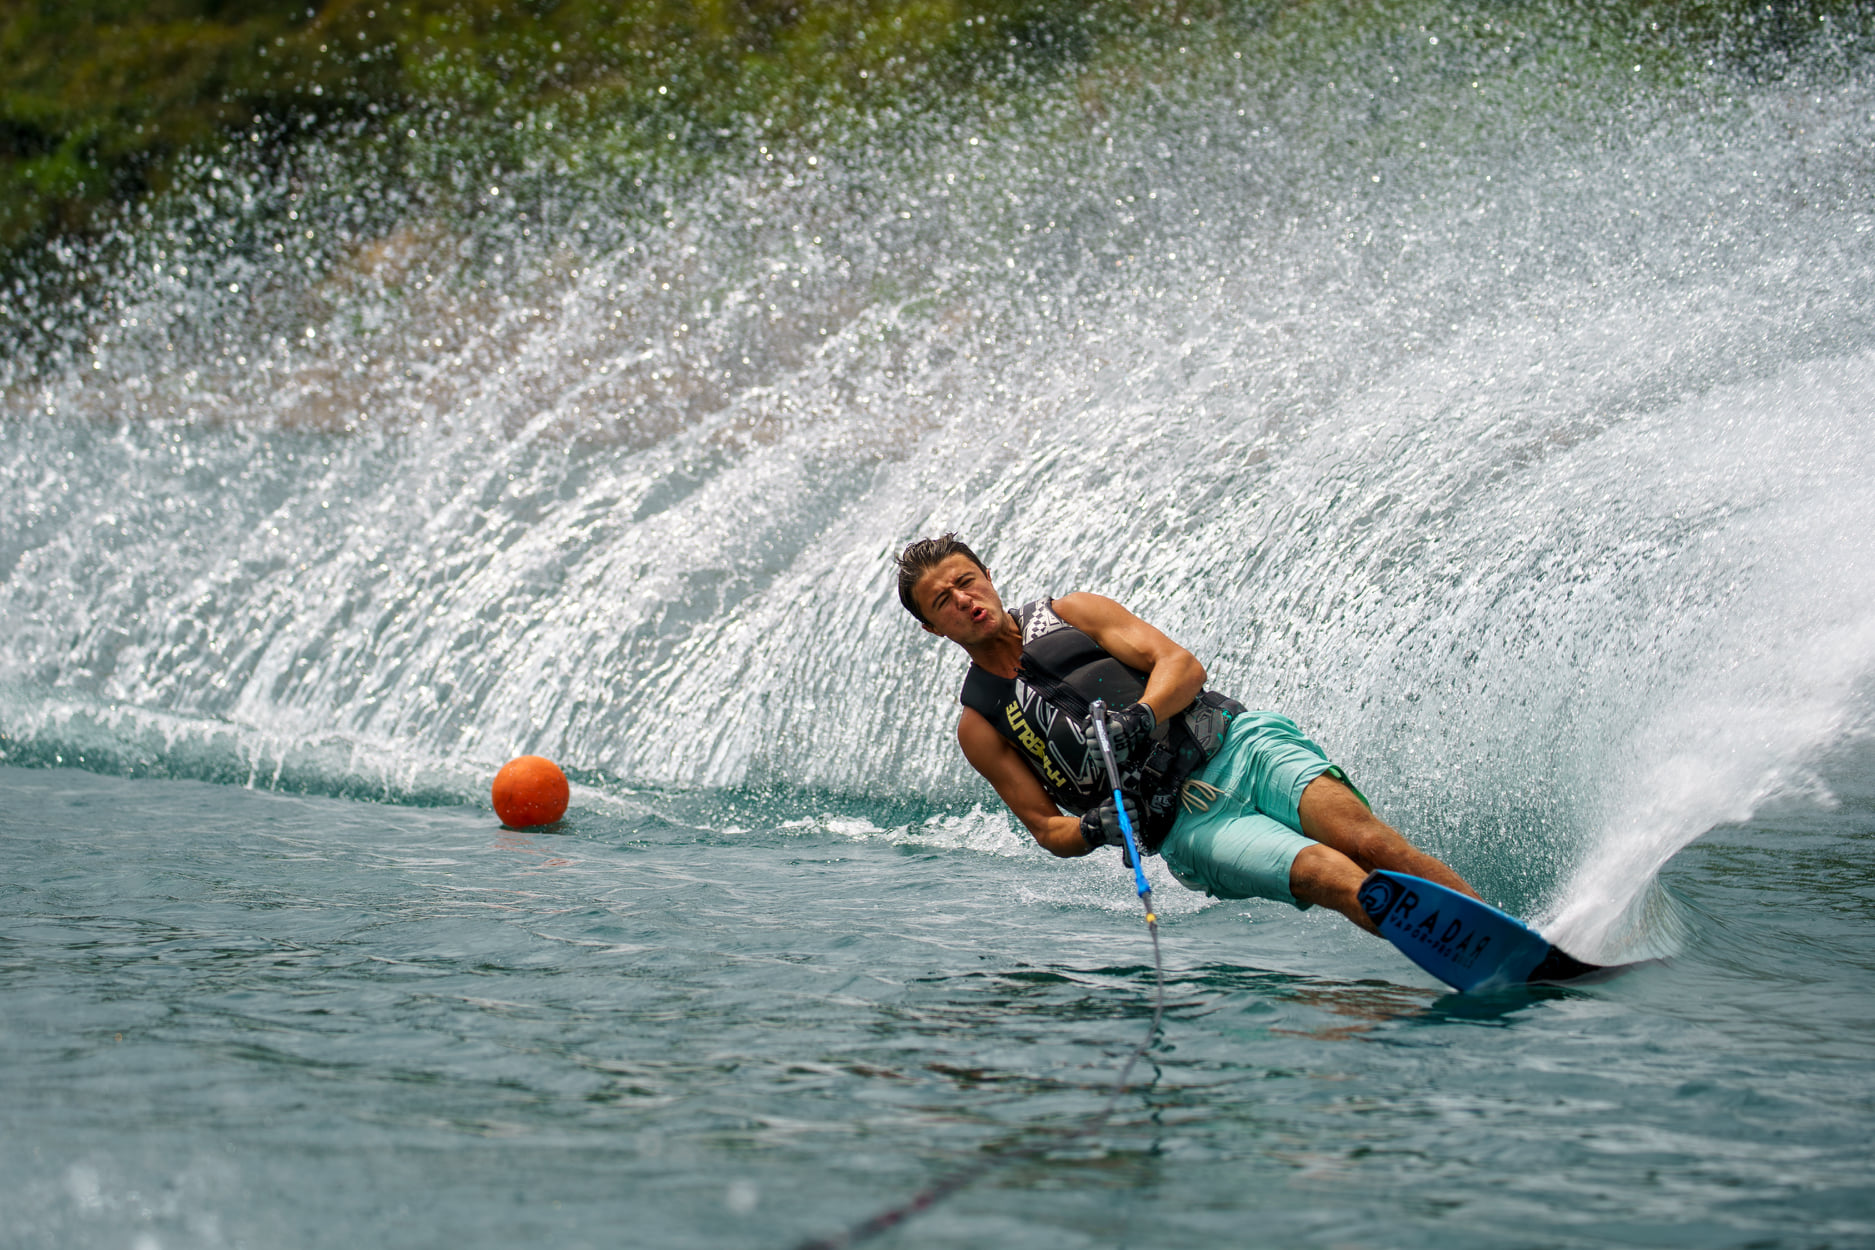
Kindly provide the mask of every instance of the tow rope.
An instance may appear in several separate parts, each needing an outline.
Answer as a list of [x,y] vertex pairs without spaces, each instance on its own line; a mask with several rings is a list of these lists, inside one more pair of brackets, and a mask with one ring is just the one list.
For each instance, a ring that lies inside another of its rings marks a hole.
[[1152,947],[1155,981],[1153,1013],[1146,1035],[1125,1060],[1101,1109],[1072,1127],[1061,1129],[1039,1144],[1000,1151],[937,1181],[900,1203],[881,1211],[838,1234],[799,1243],[795,1250],[843,1250],[895,1229],[1005,1163],[1040,1156],[1099,1131],[1111,1119],[1134,1065],[1150,1050],[1161,1029],[1164,1006],[1164,977],[1156,916],[1131,823],[1121,791],[1118,769],[1107,731],[1105,701],[1095,700],[1090,706],[1090,714],[1112,787],[1114,800]]

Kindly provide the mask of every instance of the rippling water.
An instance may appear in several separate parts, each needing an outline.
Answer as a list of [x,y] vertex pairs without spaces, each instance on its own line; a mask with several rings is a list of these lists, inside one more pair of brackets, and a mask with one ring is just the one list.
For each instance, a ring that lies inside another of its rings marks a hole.
[[[649,1245],[783,1247],[845,1226],[978,1156],[1036,1146],[1095,1110],[1150,1017],[1151,958],[1117,864],[1048,862],[975,816],[781,795],[640,796],[640,811],[577,812],[559,833],[510,833],[471,808],[422,809],[60,771],[0,770],[6,925],[0,957],[5,1244],[27,1246]],[[1592,989],[1461,1000],[1338,919],[1166,894],[1169,1013],[1162,1043],[1101,1133],[1003,1166],[899,1235],[903,1245],[1857,1245],[1875,1237],[1867,1148],[1875,974],[1865,870],[1875,812],[1875,758],[1832,760],[1838,805],[1791,800],[1759,820],[1714,831],[1671,863],[1665,878],[1691,936],[1681,956]]]
[[[900,1235],[906,1244],[1851,1245],[1875,1240],[1869,1145],[1871,679],[1875,660],[1875,92],[1852,38],[1766,74],[1630,63],[1564,22],[1512,8],[1460,18],[1407,9],[1336,33],[1198,46],[1129,80],[1040,89],[1024,106],[691,174],[520,171],[557,195],[489,195],[477,221],[371,216],[364,183],[268,184],[233,157],[197,210],[119,240],[79,310],[35,310],[76,337],[0,368],[0,855],[2,1244],[116,1246],[412,1244],[780,1245],[839,1228],[985,1152],[1016,1151],[1094,1111],[1150,1014],[1149,955],[1118,865],[1052,862],[1020,836],[950,745],[959,658],[917,631],[893,598],[888,556],[917,534],[962,529],[1013,599],[1080,588],[1113,594],[1194,648],[1224,691],[1296,715],[1407,832],[1586,958],[1664,959],[1595,989],[1461,1002],[1337,919],[1163,894],[1173,1005],[1151,1074],[1097,1139],[1019,1158]],[[523,750],[557,758],[580,784],[565,829],[504,834],[485,810],[488,777]]]

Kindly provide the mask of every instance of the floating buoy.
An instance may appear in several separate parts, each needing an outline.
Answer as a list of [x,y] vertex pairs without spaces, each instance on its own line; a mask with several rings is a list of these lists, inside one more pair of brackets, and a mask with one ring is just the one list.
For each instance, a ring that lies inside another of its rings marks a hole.
[[569,785],[561,769],[551,761],[539,756],[527,755],[512,760],[500,769],[493,780],[492,799],[495,812],[504,827],[520,829],[549,824],[560,819],[568,807]]

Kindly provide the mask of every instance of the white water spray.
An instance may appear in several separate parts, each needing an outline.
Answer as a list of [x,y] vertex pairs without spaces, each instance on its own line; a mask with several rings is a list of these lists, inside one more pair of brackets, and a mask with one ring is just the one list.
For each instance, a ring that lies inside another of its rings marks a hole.
[[1114,102],[1107,116],[1069,102],[1026,127],[930,128],[911,152],[854,149],[666,189],[665,208],[623,216],[601,191],[467,235],[432,221],[338,245],[330,278],[294,287],[285,243],[276,263],[143,241],[109,325],[75,364],[13,379],[0,472],[15,506],[0,543],[0,725],[11,757],[405,797],[474,792],[486,767],[525,749],[631,783],[737,786],[775,781],[956,803],[982,797],[950,743],[959,660],[915,629],[893,598],[888,556],[910,537],[955,527],[984,552],[1011,598],[1083,588],[1114,594],[1201,653],[1222,690],[1296,715],[1402,827],[1513,904],[1547,906],[1552,932],[1592,959],[1643,947],[1646,885],[1676,848],[1787,784],[1860,713],[1855,690],[1875,665],[1868,551],[1875,461],[1875,192],[1865,176],[1875,100],[1854,78],[1519,114],[1394,47],[1278,91],[1214,65],[1177,89]]

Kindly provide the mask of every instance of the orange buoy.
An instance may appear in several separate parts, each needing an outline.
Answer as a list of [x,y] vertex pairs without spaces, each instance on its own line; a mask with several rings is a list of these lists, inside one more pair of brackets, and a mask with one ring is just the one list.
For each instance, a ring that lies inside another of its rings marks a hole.
[[519,829],[548,824],[558,820],[564,815],[569,802],[569,785],[561,769],[551,761],[539,756],[527,755],[512,760],[500,769],[493,780],[492,799],[495,812],[504,826]]

